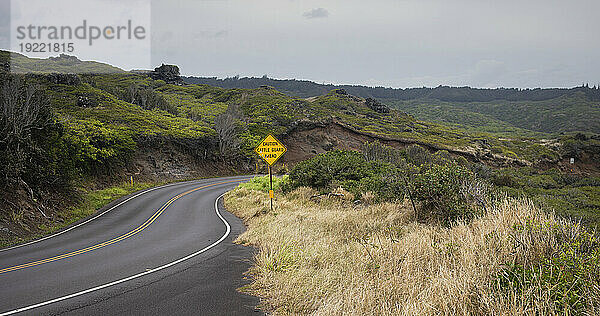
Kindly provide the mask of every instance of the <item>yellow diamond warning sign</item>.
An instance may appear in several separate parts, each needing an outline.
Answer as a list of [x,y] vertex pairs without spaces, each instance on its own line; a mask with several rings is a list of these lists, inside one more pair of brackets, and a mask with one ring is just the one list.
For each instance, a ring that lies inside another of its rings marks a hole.
[[287,151],[287,148],[279,141],[273,136],[269,134],[255,149],[255,152],[264,160],[271,166]]

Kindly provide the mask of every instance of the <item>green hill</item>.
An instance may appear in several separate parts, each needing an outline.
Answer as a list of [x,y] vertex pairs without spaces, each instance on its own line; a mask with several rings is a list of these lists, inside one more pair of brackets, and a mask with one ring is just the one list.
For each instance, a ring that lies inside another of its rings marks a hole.
[[390,105],[408,113],[421,120],[447,123],[473,131],[481,131],[500,134],[515,133],[525,136],[535,136],[548,137],[539,133],[585,132],[600,133],[600,87],[581,86],[569,89],[558,88],[542,89],[508,89],[504,88],[488,89],[440,86],[435,88],[414,88],[400,89],[351,85],[326,85],[303,80],[285,79],[272,79],[265,76],[261,78],[241,78],[237,77],[221,79],[210,77],[185,77],[187,83],[199,83],[228,88],[257,88],[263,85],[269,85],[287,94],[302,97],[308,97],[325,94],[334,89],[345,89],[348,93],[365,98],[377,98]]
[[[75,126],[88,124],[92,119],[111,129],[125,129],[135,137],[161,136],[179,139],[191,139],[202,138],[209,142],[219,142],[214,120],[219,116],[226,115],[233,117],[239,134],[239,142],[232,153],[241,157],[255,158],[251,150],[260,139],[270,132],[279,135],[286,135],[299,124],[324,124],[335,122],[343,125],[354,131],[386,139],[417,143],[437,148],[483,156],[491,153],[508,158],[519,158],[533,163],[545,159],[557,159],[558,153],[550,148],[546,148],[527,138],[500,139],[489,134],[468,132],[456,126],[452,127],[418,120],[398,110],[379,112],[368,106],[366,100],[348,94],[343,90],[334,90],[325,95],[307,99],[291,97],[269,87],[254,89],[226,89],[204,85],[173,85],[138,74],[115,74],[111,75],[81,75],[82,84],[70,85],[46,83],[58,115]],[[77,106],[77,100],[83,98],[91,100],[92,106]],[[137,93],[132,97],[131,92],[134,86]],[[143,102],[142,97],[151,100]]]
[[[531,136],[541,136],[505,123],[502,119],[508,116],[503,109],[480,104],[466,103],[459,108],[459,114],[450,110],[451,105],[440,101],[434,113],[425,110],[428,105],[417,103],[393,103],[398,107],[406,107],[406,112],[448,124],[444,125],[417,119],[402,111],[391,109],[372,99],[354,96],[342,89],[333,90],[323,95],[307,98],[292,97],[266,86],[254,89],[228,89],[199,84],[184,85],[168,83],[164,80],[180,83],[172,74],[163,78],[158,72],[138,73],[118,71],[106,74],[86,73],[74,73],[68,74],[44,74],[21,77],[5,73],[2,81],[20,81],[21,92],[28,86],[37,86],[50,105],[48,111],[53,123],[52,127],[60,136],[54,145],[67,147],[74,152],[69,158],[79,173],[91,170],[110,170],[128,165],[131,158],[148,142],[166,142],[175,143],[194,153],[202,152],[204,158],[216,159],[225,155],[228,161],[245,161],[244,166],[252,166],[255,159],[252,149],[269,132],[285,138],[302,126],[335,124],[365,139],[378,139],[404,146],[408,144],[420,144],[432,150],[445,150],[468,159],[495,164],[522,164],[556,163],[561,155],[559,142],[538,141]],[[37,60],[18,55],[20,65],[38,65],[40,69],[52,69],[61,63],[56,60]],[[100,63],[78,62],[83,68],[100,67],[106,70],[116,68]],[[564,105],[557,105],[554,110],[578,106],[567,100]],[[523,105],[522,113],[535,112],[533,108]],[[499,132],[512,134],[510,138],[493,136]],[[513,118],[527,121],[526,115]],[[2,56],[7,57],[8,53],[3,51]]]
[[575,93],[544,101],[506,101],[484,102],[448,102],[436,100],[412,100],[408,101],[392,100],[386,100],[387,103],[420,119],[444,123],[449,123],[473,130],[505,134],[536,135],[547,137],[539,133],[566,133],[576,131],[580,131],[596,133],[600,133],[600,102],[590,100],[584,92],[580,91]]

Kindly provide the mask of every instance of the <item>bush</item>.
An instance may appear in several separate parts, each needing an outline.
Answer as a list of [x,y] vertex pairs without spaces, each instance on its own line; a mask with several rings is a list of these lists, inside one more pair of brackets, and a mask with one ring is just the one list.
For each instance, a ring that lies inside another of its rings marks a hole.
[[[362,154],[354,151],[334,151],[319,155],[296,165],[290,173],[289,182],[284,184],[284,192],[289,192],[298,187],[311,187],[323,192],[340,186],[357,196],[370,192],[375,195],[378,201],[402,200],[407,196],[413,202],[421,202],[420,219],[425,220],[433,219],[448,224],[460,219],[469,219],[473,217],[480,206],[485,206],[490,191],[487,183],[477,180],[474,173],[450,160],[449,154],[443,152],[435,157],[437,161],[444,162],[444,165],[434,164],[433,155],[425,156],[422,148],[417,146],[410,150],[413,159],[418,157],[431,162],[417,167],[401,158],[398,150],[375,143],[368,143],[364,145],[368,152]],[[386,162],[380,160],[394,160],[394,164]]]
[[502,187],[516,187],[519,185],[517,181],[512,175],[505,171],[498,171],[493,173],[492,178],[492,183],[497,186]]
[[64,130],[52,111],[46,90],[37,84],[34,78],[11,75],[5,78],[1,88],[2,97],[0,101],[0,187],[6,192],[11,192],[21,188],[27,189],[32,195],[41,191],[69,189],[71,181],[75,174],[72,167],[72,157],[64,151],[64,141],[62,137]]
[[380,173],[382,167],[380,162],[367,162],[360,152],[352,151],[343,151],[337,150],[318,155],[306,161],[298,163],[292,170],[289,175],[290,184],[285,186],[285,191],[287,192],[302,186],[311,187],[320,190],[332,189],[332,185],[346,184],[352,186],[356,182],[374,175]]
[[368,161],[380,161],[389,163],[394,164],[398,164],[402,159],[402,155],[400,151],[392,147],[381,144],[378,140],[373,142],[367,142],[362,145],[361,151],[364,157]]
[[359,195],[369,192],[375,195],[378,201],[385,201],[402,200],[407,192],[407,188],[401,174],[401,171],[393,167],[390,171],[383,174],[379,174],[364,178],[357,182],[352,186],[348,187],[348,190],[353,193]]
[[91,119],[86,121],[73,121],[67,123],[65,135],[63,136],[68,150],[80,170],[86,173],[93,174],[101,174],[107,171],[112,172],[115,167],[122,167],[128,162],[136,148],[136,143],[133,139],[130,131],[125,128],[110,127],[96,120]]
[[584,150],[585,145],[582,141],[573,139],[568,139],[562,142],[561,150],[561,154],[565,157],[580,158]]
[[479,163],[467,163],[466,166],[476,175],[480,178],[485,179],[489,179],[491,178],[493,174],[493,170],[489,167],[486,165]]
[[552,176],[547,174],[544,174],[540,175],[536,175],[532,176],[528,179],[527,184],[528,187],[539,188],[547,189],[558,188],[559,186]]
[[428,150],[418,145],[411,145],[406,148],[406,158],[408,162],[413,164],[419,166],[429,163],[433,160],[432,154]]
[[453,162],[453,160],[449,152],[445,150],[441,150],[436,152],[431,156],[432,158],[432,163],[440,165],[449,164]]
[[421,210],[418,215],[422,219],[431,219],[438,220],[447,225],[459,219],[467,219],[472,218],[474,214],[473,209],[474,205],[470,204],[462,193],[462,187],[463,183],[474,180],[473,174],[464,167],[453,165],[428,165],[423,168],[420,173],[416,175],[412,182],[413,190],[413,196],[417,201],[421,202]]

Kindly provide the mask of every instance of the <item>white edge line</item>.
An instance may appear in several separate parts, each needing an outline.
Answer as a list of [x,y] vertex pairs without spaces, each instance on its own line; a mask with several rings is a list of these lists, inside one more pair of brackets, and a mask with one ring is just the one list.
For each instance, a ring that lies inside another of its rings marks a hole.
[[78,292],[43,302],[13,310],[1,313],[0,316],[10,315],[26,311],[65,300],[86,294],[106,288],[122,283],[162,270],[187,260],[204,252],[215,246],[224,240],[231,233],[231,226],[219,212],[218,203],[219,199],[225,195],[225,192],[215,199],[215,209],[216,213],[226,226],[226,232],[221,238],[210,245],[198,251],[179,259],[159,267],[140,273],[118,280],[98,286]]
[[142,195],[155,190],[172,186],[187,183],[185,182],[177,182],[147,189],[139,193],[124,200],[105,211],[94,216],[78,224],[45,237],[28,242],[10,247],[8,248],[0,249],[0,252],[8,251],[14,249],[23,247],[49,239],[65,233],[83,225],[88,223],[93,220],[98,218],[129,201]]

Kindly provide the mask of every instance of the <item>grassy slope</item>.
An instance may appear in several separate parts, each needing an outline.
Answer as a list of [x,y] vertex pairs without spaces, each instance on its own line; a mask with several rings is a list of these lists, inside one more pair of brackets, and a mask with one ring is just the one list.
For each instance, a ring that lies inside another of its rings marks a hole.
[[[346,192],[344,198],[328,197],[317,200],[311,198],[316,192],[306,188],[300,188],[286,195],[277,194],[274,212],[269,211],[267,192],[250,189],[247,185],[230,192],[224,197],[227,209],[244,220],[249,229],[238,238],[237,242],[259,248],[254,267],[249,272],[254,282],[241,290],[262,297],[262,308],[274,315],[488,315],[517,315],[533,313],[543,315],[582,312],[581,306],[575,303],[573,309],[556,300],[554,294],[576,285],[558,278],[521,285],[518,272],[503,279],[510,263],[541,268],[535,272],[549,273],[539,264],[541,255],[559,252],[565,246],[563,233],[570,239],[584,234],[578,226],[544,213],[527,201],[509,200],[499,202],[485,214],[469,223],[463,223],[447,228],[432,224],[414,223],[410,202],[354,205],[353,198]],[[598,311],[600,297],[594,287],[600,286],[600,280],[587,275],[578,293],[583,295],[588,313],[593,314]],[[549,269],[555,272],[557,267],[551,265]],[[570,266],[557,263],[563,269]]]
[[254,88],[264,85],[275,86],[278,90],[294,96],[309,97],[326,94],[331,90],[343,88],[350,93],[358,96],[385,99],[385,102],[413,115],[421,120],[457,124],[472,131],[483,131],[515,136],[516,131],[521,135],[535,136],[537,133],[584,132],[600,133],[600,91],[596,88],[580,87],[568,89],[481,89],[465,87],[451,87],[395,89],[379,87],[323,85],[308,81],[296,80],[280,80],[268,78],[229,78],[225,79],[188,77],[186,82],[204,83],[229,88]]
[[[145,109],[141,107],[119,99],[108,92],[85,83],[79,86],[51,85],[49,90],[56,110],[61,120],[70,124],[97,121],[113,129],[125,129],[135,134],[144,136],[153,135],[169,136],[177,138],[193,138],[205,136],[215,132],[205,125],[199,124],[188,118],[177,116],[158,109]],[[78,96],[94,97],[99,102],[98,106],[86,108],[75,106]]]

